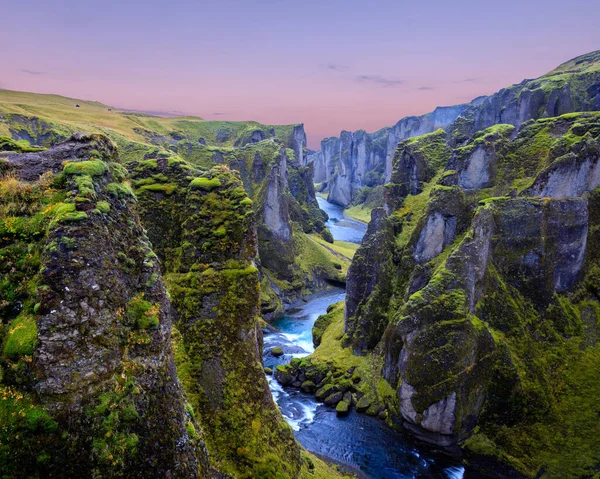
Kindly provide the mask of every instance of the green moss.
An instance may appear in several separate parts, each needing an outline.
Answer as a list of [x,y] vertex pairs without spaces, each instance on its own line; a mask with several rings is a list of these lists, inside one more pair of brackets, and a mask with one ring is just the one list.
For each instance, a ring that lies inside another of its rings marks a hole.
[[107,191],[113,196],[119,198],[125,198],[134,196],[131,186],[127,183],[118,183],[114,182],[107,185]]
[[221,181],[217,178],[211,178],[211,179],[204,177],[196,178],[190,182],[190,186],[195,189],[200,189],[204,190],[211,191],[216,188],[221,186]]
[[275,347],[271,350],[271,354],[276,357],[282,356],[284,353],[283,349],[280,347]]
[[92,200],[96,199],[97,195],[95,191],[94,184],[90,175],[84,174],[76,175],[74,180],[76,186],[78,190],[78,197]]
[[45,148],[32,146],[25,140],[20,140],[16,141],[11,138],[3,136],[0,136],[0,151],[7,151],[23,153],[30,152],[43,151]]
[[343,400],[338,403],[336,407],[336,411],[338,415],[347,415],[350,409],[350,403],[347,401]]
[[214,236],[221,237],[225,236],[227,233],[227,232],[226,228],[222,225],[220,227],[216,229],[213,233]]
[[3,349],[4,355],[12,360],[16,360],[23,356],[33,356],[37,342],[37,333],[38,333],[36,320],[34,316],[25,314],[21,314],[18,318],[13,321],[10,325]]
[[126,314],[129,320],[136,327],[143,330],[150,329],[156,329],[159,324],[159,314],[160,306],[157,304],[153,304],[143,299],[144,295],[145,294],[141,293],[131,299],[126,308]]
[[83,211],[76,211],[76,203],[61,203],[53,207],[52,211],[53,215],[53,224],[64,222],[65,223],[82,221],[88,218],[87,213]]
[[111,208],[110,203],[109,203],[106,201],[100,201],[96,204],[96,208],[100,213],[105,214],[109,213]]
[[253,205],[253,201],[250,198],[246,197],[240,203],[241,205],[246,206],[251,206]]
[[140,187],[139,191],[143,191],[160,192],[169,195],[173,194],[177,189],[177,184],[171,183],[164,184],[158,183],[150,183],[152,184],[147,184]]
[[135,457],[139,440],[138,436],[134,431],[140,419],[134,403],[133,398],[139,389],[136,385],[134,380],[124,373],[119,377],[114,377],[114,387],[100,395],[96,405],[88,410],[88,415],[96,420],[92,450],[99,463],[99,470],[114,473],[122,469],[125,465],[127,460]]
[[104,161],[98,160],[87,160],[89,161],[71,162],[67,162],[64,167],[63,172],[68,175],[77,175],[98,176],[102,175],[108,171],[108,165]]

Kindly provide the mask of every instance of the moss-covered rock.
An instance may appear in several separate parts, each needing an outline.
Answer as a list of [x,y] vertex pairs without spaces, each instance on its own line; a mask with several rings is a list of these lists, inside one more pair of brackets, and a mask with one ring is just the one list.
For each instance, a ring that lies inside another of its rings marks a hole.
[[341,416],[342,417],[348,415],[350,411],[350,407],[351,405],[348,401],[344,400],[342,400],[337,404],[336,408],[336,412],[337,416]]
[[[580,366],[594,356],[598,343],[596,275],[597,250],[596,173],[600,132],[597,113],[582,113],[525,122],[517,133],[511,125],[498,125],[479,132],[461,146],[451,150],[412,194],[389,187],[385,211],[375,216],[351,269],[346,310],[346,344],[361,345],[354,353],[376,355],[382,347],[384,379],[396,391],[397,409],[384,397],[390,408],[386,414],[400,414],[405,427],[423,440],[442,445],[461,444],[475,433],[464,445],[474,461],[502,461],[507,469],[534,477],[543,466],[550,476],[582,477],[588,474],[599,444],[591,438],[598,421],[583,427],[578,415],[567,413],[567,403],[576,403],[584,417],[597,406],[585,386],[577,391],[561,386],[566,381],[587,377]],[[563,442],[551,431],[578,428],[572,443],[583,459],[581,465],[552,460],[552,454],[559,455]],[[378,406],[367,406],[371,396],[364,394],[360,408],[379,416]],[[425,164],[435,164],[435,158],[425,158]],[[371,343],[363,341],[374,330]]]
[[273,349],[272,347],[271,354],[275,357],[279,357],[283,355],[284,353],[283,349],[280,347],[274,347]]
[[[72,475],[118,477],[211,475],[199,427],[186,410],[184,395],[176,374],[170,342],[171,308],[164,285],[159,279],[148,286],[151,276],[159,277],[158,265],[144,265],[144,259],[152,251],[133,207],[134,199],[120,200],[111,195],[107,185],[124,180],[122,167],[116,161],[116,150],[107,138],[91,135],[77,135],[65,143],[46,151],[25,153],[8,157],[14,175],[0,179],[0,217],[2,269],[2,281],[3,339],[0,415],[3,427],[0,432],[0,470],[9,477],[42,477]],[[87,214],[99,204],[103,214]],[[189,423],[200,433],[189,435]]]
[[[140,215],[165,269],[167,286],[177,315],[176,359],[179,375],[191,404],[203,428],[207,445],[216,468],[235,477],[259,477],[296,476],[301,468],[300,449],[274,403],[266,382],[260,354],[261,330],[258,320],[259,306],[259,279],[255,261],[257,250],[253,204],[248,198],[239,175],[222,164],[205,172],[183,160],[160,158],[147,162],[133,162],[129,165],[138,193]],[[149,181],[177,185],[171,195],[158,189],[139,192],[149,185]],[[283,354],[283,349],[273,349],[273,354]],[[264,468],[269,457],[269,474]]]

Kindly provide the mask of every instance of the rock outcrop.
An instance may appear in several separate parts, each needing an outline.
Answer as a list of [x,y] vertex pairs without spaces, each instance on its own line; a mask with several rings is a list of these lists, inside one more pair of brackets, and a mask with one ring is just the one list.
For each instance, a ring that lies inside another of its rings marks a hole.
[[460,105],[455,107],[439,107],[434,112],[417,117],[407,117],[399,121],[395,126],[370,134],[362,130],[354,132],[343,131],[339,138],[333,137],[322,140],[321,150],[309,156],[309,161],[315,162],[315,182],[325,182],[328,189],[328,201],[343,206],[348,206],[359,190],[364,187],[372,187],[389,181],[392,173],[392,161],[397,144],[403,140],[449,127],[467,105]]
[[[333,137],[322,140],[321,150],[310,155],[309,160],[315,163],[315,182],[323,183],[329,191],[328,201],[347,207],[363,187],[367,188],[390,181],[393,171],[393,160],[397,145],[404,140],[442,129],[449,132],[451,146],[463,145],[479,131],[497,124],[507,124],[518,128],[528,120],[556,116],[571,112],[600,110],[600,72],[597,66],[600,59],[600,52],[593,52],[567,62],[544,76],[531,80],[526,80],[487,97],[480,97],[467,104],[448,107],[440,107],[430,113],[417,117],[408,117],[401,120],[394,126],[371,134],[360,131],[353,133],[343,131],[339,138]],[[465,188],[481,188],[489,179],[487,152],[476,148],[460,179]]]
[[[159,159],[129,164],[139,204],[140,215],[152,241],[156,238],[157,254],[164,259],[166,282],[176,314],[174,338],[177,367],[188,397],[204,428],[207,445],[212,457],[218,458],[220,471],[236,477],[263,477],[268,469],[276,476],[294,477],[298,474],[301,460],[300,449],[274,403],[265,378],[262,365],[262,332],[258,324],[260,301],[259,274],[255,264],[258,248],[253,202],[246,194],[239,175],[222,164],[204,173],[182,160]],[[285,169],[285,153],[272,168],[271,173],[282,181],[281,171]],[[165,244],[160,238],[169,238]]]
[[171,344],[172,310],[157,262],[135,210],[135,200],[113,144],[104,136],[79,134],[50,150],[39,153],[9,154],[4,159],[8,174],[0,183],[0,226],[3,287],[0,294],[3,342],[0,409],[0,470],[9,477],[212,477],[200,426],[186,405],[185,395],[177,377]]
[[546,449],[559,447],[551,440],[539,449],[535,439],[525,447],[529,454],[521,453],[523,430],[566,427],[575,417],[556,422],[554,415],[572,401],[582,401],[582,392],[563,391],[551,379],[556,368],[569,378],[588,373],[583,364],[595,354],[597,311],[600,306],[596,283],[599,253],[594,244],[598,228],[600,113],[581,113],[524,122],[517,130],[513,125],[496,125],[474,134],[463,146],[451,148],[454,138],[443,130],[399,143],[390,184],[386,185],[385,208],[374,211],[369,230],[348,273],[346,308],[346,342],[360,355],[382,350],[384,379],[396,390],[396,403],[389,404],[410,431],[423,440],[447,447],[466,444],[466,452],[480,456],[491,455],[530,476],[552,460]]
[[509,124],[518,127],[529,120],[534,119],[559,116],[570,112],[593,111],[600,110],[600,72],[597,67],[600,60],[600,50],[576,58],[565,63],[547,74],[532,80],[525,80],[520,83],[501,90],[493,95],[483,98],[467,108],[451,128],[453,144],[460,144],[472,137],[477,132],[497,124]]

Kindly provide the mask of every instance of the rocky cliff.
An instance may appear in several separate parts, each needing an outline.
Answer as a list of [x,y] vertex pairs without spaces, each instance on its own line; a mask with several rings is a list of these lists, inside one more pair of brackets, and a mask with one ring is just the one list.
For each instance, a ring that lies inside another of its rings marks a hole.
[[205,173],[182,160],[165,158],[129,163],[142,221],[159,256],[164,261],[165,277],[176,314],[174,340],[178,370],[191,404],[202,420],[210,455],[219,458],[219,469],[235,477],[294,476],[298,474],[301,461],[299,448],[274,403],[266,383],[261,362],[262,333],[258,323],[260,300],[258,271],[255,264],[258,248],[252,200],[247,196],[238,174],[222,164]]
[[393,127],[384,129],[372,134],[366,134],[363,130],[352,133],[344,131],[339,137],[323,139],[321,151],[310,153],[307,160],[315,163],[315,183],[323,183],[323,188],[328,188],[328,200],[344,207],[365,198],[365,194],[357,195],[364,188],[369,188],[389,181],[392,174],[392,159],[399,141],[429,133],[441,128],[450,132],[450,143],[456,146],[465,143],[478,131],[496,124],[509,124],[518,127],[528,120],[556,116],[571,112],[584,111],[595,111],[600,109],[600,72],[598,68],[600,52],[592,52],[569,61],[543,76],[532,80],[526,80],[487,97],[476,98],[470,104],[438,108],[431,113],[418,117],[408,117],[401,120]]
[[9,477],[211,477],[201,430],[186,402],[185,395],[177,377],[171,344],[172,308],[153,253],[135,210],[135,197],[125,180],[126,171],[118,161],[114,144],[100,135],[78,135],[48,151],[3,155],[0,164],[5,173],[0,185],[1,277],[0,302],[2,325],[0,424],[0,470]]
[[[195,117],[173,118],[161,118],[139,113],[113,111],[97,103],[76,101],[82,107],[73,112],[72,102],[61,97],[0,91],[0,131],[11,135],[15,143],[29,148],[33,145],[50,146],[70,135],[78,127],[82,126],[103,132],[117,144],[124,164],[134,163],[138,165],[146,161],[168,158],[180,158],[199,168],[210,168],[217,165],[225,165],[240,172],[244,187],[253,201],[252,208],[256,211],[259,242],[259,259],[257,263],[261,280],[262,312],[266,318],[280,314],[286,302],[324,287],[330,282],[343,282],[344,278],[334,266],[334,261],[307,235],[314,234],[328,238],[329,234],[324,225],[326,216],[319,210],[313,187],[313,164],[307,162],[306,135],[302,124],[279,126],[263,125],[253,122],[204,121]],[[163,188],[159,179],[154,185],[146,184],[146,190]],[[165,244],[168,237],[152,239]],[[67,122],[59,120],[67,115],[73,120]],[[320,257],[320,262],[312,261],[316,256]]]
[[[599,446],[595,437],[600,422],[590,417],[600,404],[594,395],[592,383],[600,378],[597,368],[591,372],[587,365],[599,357],[597,273],[599,259],[597,250],[600,144],[600,113],[574,113],[552,118],[526,121],[517,129],[512,125],[496,125],[477,133],[460,147],[452,148],[453,136],[443,130],[401,142],[395,153],[391,183],[386,185],[385,208],[374,211],[369,231],[348,274],[344,341],[359,355],[383,356],[382,376],[396,390],[396,398],[388,402],[388,409],[414,434],[425,441],[448,447],[459,444],[474,463],[486,457],[498,460],[528,476],[573,477],[585,475],[597,465]],[[571,435],[577,446],[568,453],[559,435]]]
[[328,201],[343,206],[348,206],[363,187],[371,188],[390,180],[392,158],[397,145],[402,140],[434,131],[440,128],[447,128],[465,110],[466,104],[452,107],[440,107],[428,114],[416,117],[406,117],[390,128],[386,128],[369,135],[363,130],[353,132],[343,131],[339,138],[335,137],[323,139],[320,152],[315,152],[308,156],[308,161],[315,164],[315,182],[325,184],[328,191]]
[[339,474],[301,449],[272,399],[262,368],[262,331],[259,325],[260,299],[259,273],[256,264],[258,248],[253,201],[248,197],[238,173],[221,164],[210,169],[199,168],[176,156],[121,163],[116,147],[105,135],[78,134],[46,151],[2,137],[0,143],[7,152],[0,153],[0,303],[2,352],[0,359],[0,470],[8,477],[170,477],[177,478],[312,477],[316,471],[330,478]]

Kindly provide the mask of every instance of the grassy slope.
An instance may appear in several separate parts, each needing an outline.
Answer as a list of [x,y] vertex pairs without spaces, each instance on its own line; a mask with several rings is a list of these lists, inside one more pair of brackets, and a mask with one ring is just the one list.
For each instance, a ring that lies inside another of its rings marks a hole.
[[364,204],[359,204],[361,205],[352,206],[344,210],[344,214],[350,218],[363,223],[368,224],[371,218],[372,207],[365,206]]
[[[227,130],[233,134],[228,140],[218,143],[223,146],[232,146],[238,134],[249,127],[262,129],[272,127],[254,122],[206,121],[199,117],[188,116],[167,118],[131,112],[125,112],[98,102],[80,100],[61,96],[4,90],[0,90],[0,113],[10,113],[38,117],[42,119],[60,123],[74,130],[115,133],[130,141],[146,143],[146,138],[133,130],[144,129],[160,135],[167,135],[173,131],[197,140],[202,136],[209,144],[216,141],[216,136],[219,131]],[[271,128],[280,136],[288,134],[289,126],[276,126]],[[0,120],[0,135],[10,136],[8,124]],[[74,108],[75,103],[81,108]]]
[[332,244],[327,242],[323,238],[316,234],[313,234],[309,236],[311,240],[319,245],[333,261],[342,265],[342,274],[345,275],[355,253],[359,246],[360,245],[344,241],[336,241]]

